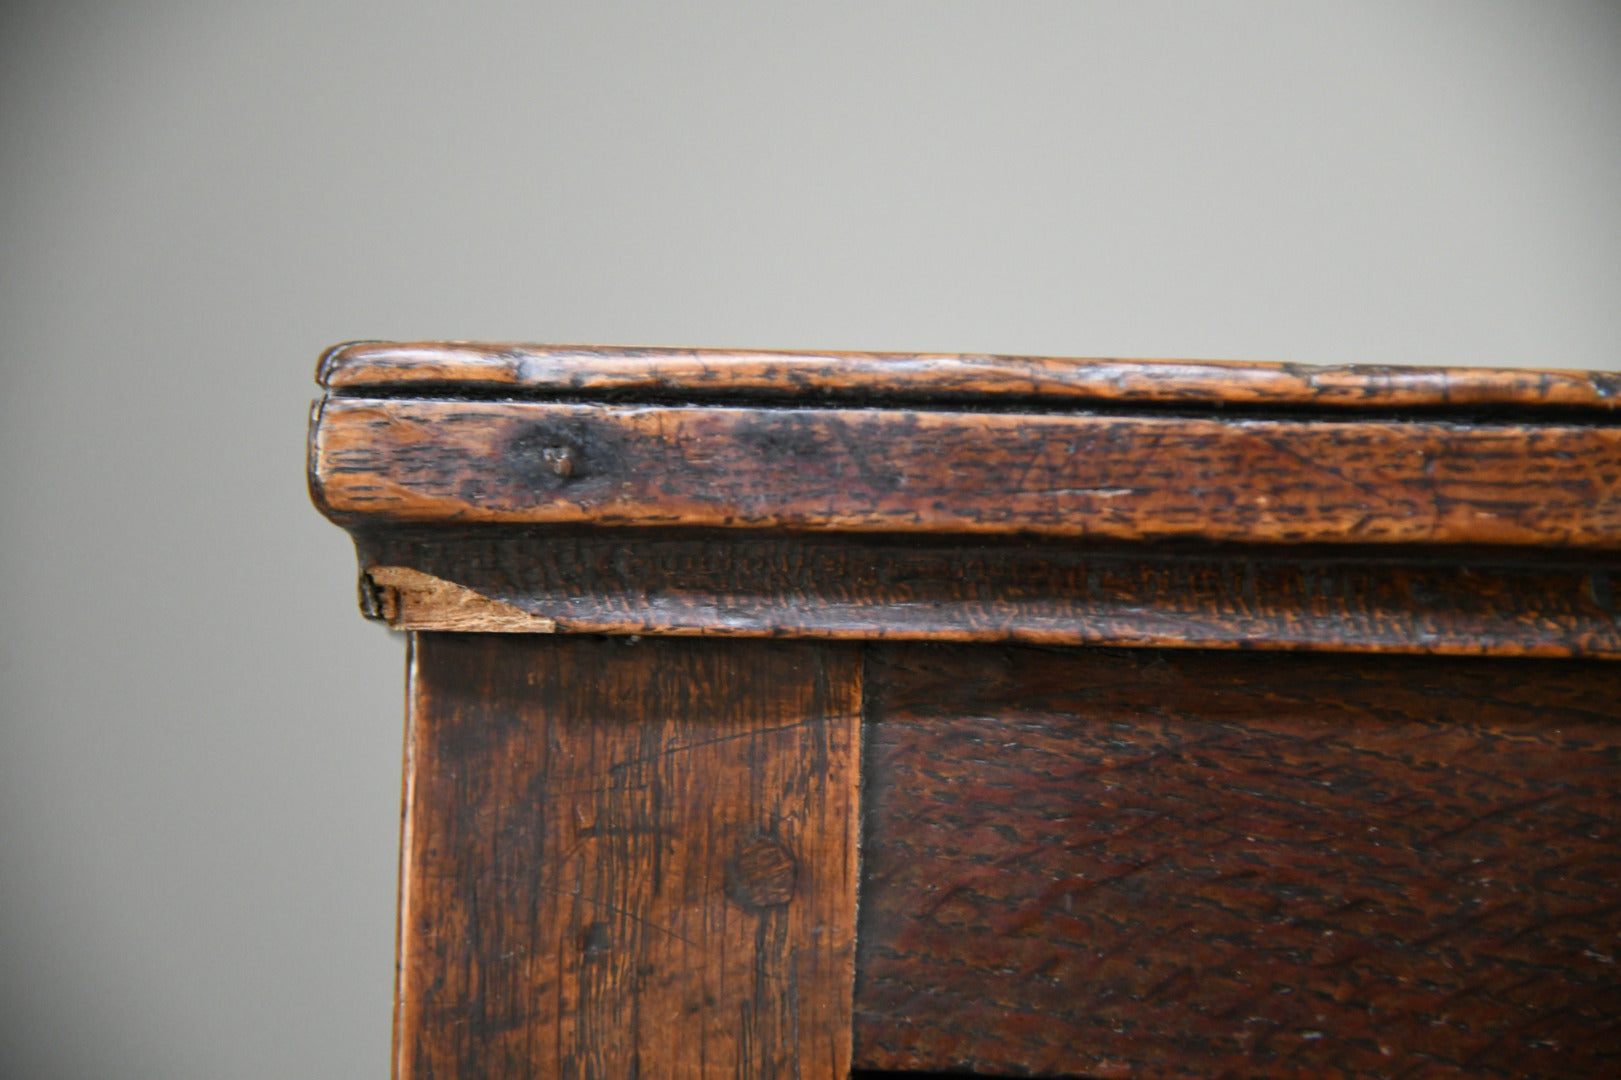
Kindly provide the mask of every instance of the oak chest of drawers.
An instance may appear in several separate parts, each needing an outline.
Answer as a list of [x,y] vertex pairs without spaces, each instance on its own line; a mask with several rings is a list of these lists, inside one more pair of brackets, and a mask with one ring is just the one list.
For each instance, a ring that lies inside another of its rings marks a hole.
[[1621,1057],[1621,379],[1605,374],[936,356],[362,343],[328,353],[310,436],[311,489],[320,510],[355,536],[364,613],[410,632],[395,1064],[397,1078],[843,1078],[853,1069],[1033,1077],[1617,1076]]

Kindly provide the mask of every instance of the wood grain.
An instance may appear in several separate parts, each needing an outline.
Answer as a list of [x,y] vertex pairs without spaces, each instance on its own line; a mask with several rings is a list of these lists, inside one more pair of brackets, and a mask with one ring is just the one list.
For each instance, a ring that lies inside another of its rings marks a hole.
[[1405,421],[1225,421],[1190,418],[951,413],[884,409],[780,409],[331,398],[319,416],[312,446],[312,493],[321,509],[340,524],[498,523],[737,527],[912,533],[1021,534],[1131,540],[1190,538],[1234,542],[1435,543],[1615,547],[1621,543],[1621,427],[1490,425]]
[[[1529,551],[1335,548],[1207,549],[1090,546],[985,538],[975,542],[833,535],[780,536],[724,530],[697,534],[667,530],[564,532],[485,527],[362,533],[357,544],[372,615],[403,629],[467,629],[470,609],[488,631],[758,636],[1341,650],[1452,654],[1621,657],[1621,562],[1611,555]],[[450,587],[409,591],[393,587],[404,572]]]
[[391,627],[401,630],[429,630],[463,632],[499,632],[554,633],[557,628],[553,620],[534,615],[514,605],[494,600],[476,591],[405,566],[377,565],[367,569],[361,578],[363,603]]
[[848,1070],[856,859],[859,660],[854,650],[829,645],[620,640],[534,636],[416,634],[404,828],[396,1075],[403,1080],[555,1076],[591,1080],[805,1077],[842,1080]]
[[864,862],[855,1027],[857,1066],[894,1069],[982,1068],[988,1074],[1172,1077],[1612,1077],[1621,1067],[1621,669],[1597,664],[874,645],[868,667]]
[[[1089,1077],[1617,1076],[1621,1063],[1621,667],[1576,658],[1621,657],[1621,376],[1603,373],[516,345],[353,343],[323,357],[308,449],[312,498],[357,540],[364,611],[414,633],[407,745],[395,1070],[401,1080],[514,1077],[843,1080],[851,1068]],[[857,941],[857,850],[866,843]]]
[[858,396],[865,400],[996,400],[1040,397],[1054,401],[1212,403],[1353,408],[1504,406],[1612,411],[1621,406],[1621,376],[1603,372],[1377,366],[1321,366],[1297,364],[1170,360],[1068,359],[984,355],[647,348],[559,345],[358,342],[334,347],[323,356],[316,375],[321,384],[344,393],[387,388],[482,388],[508,391],[798,397]]

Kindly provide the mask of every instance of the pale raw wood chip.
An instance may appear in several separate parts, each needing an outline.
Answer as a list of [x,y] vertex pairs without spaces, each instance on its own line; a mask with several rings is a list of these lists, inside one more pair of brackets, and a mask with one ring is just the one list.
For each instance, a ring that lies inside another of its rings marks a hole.
[[462,586],[407,567],[381,566],[369,568],[365,573],[378,589],[379,608],[384,619],[395,629],[468,632],[553,633],[557,627],[553,620],[533,615],[513,605],[490,598]]

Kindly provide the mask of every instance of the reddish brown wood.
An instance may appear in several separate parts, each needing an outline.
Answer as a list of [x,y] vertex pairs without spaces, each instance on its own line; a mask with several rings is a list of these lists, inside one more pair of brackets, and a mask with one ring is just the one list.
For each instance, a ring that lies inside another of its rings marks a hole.
[[852,649],[828,645],[423,634],[416,637],[408,731],[396,1075],[403,1080],[554,1076],[588,1080],[812,1077],[833,1080],[849,1071],[860,661]]
[[312,450],[312,486],[318,505],[339,523],[570,523],[609,526],[681,525],[880,532],[1015,533],[1133,540],[1179,538],[1255,542],[1407,542],[1614,547],[1621,543],[1621,427],[1485,425],[1405,421],[1223,421],[1197,418],[978,414],[871,409],[779,409],[353,399],[331,399],[319,417]]
[[[309,443],[312,496],[358,542],[364,610],[399,627],[480,632],[419,635],[408,737],[396,1064],[399,1077],[842,1077],[849,1066],[1097,1076],[1607,1076],[1621,1071],[1621,667],[1522,658],[1621,656],[1621,375],[922,355],[362,343],[329,352]],[[871,750],[859,953],[855,939],[858,709]],[[1179,646],[1177,650],[1006,647],[1005,642]],[[1478,654],[1522,660],[1346,655],[1352,652]],[[888,638],[978,642],[974,647],[883,643]],[[681,635],[854,641],[695,640]]]
[[1621,668],[1592,664],[1170,652],[875,646],[867,679],[864,863],[856,1007],[856,1064],[876,1068],[976,1068],[992,1074],[1175,1077],[1617,1076],[1621,1064]]
[[800,396],[852,395],[868,399],[986,400],[1037,397],[1070,402],[1088,401],[1251,404],[1374,409],[1397,407],[1508,406],[1561,407],[1608,411],[1621,407],[1621,376],[1602,372],[1372,366],[1330,366],[1173,360],[1067,359],[980,355],[647,348],[557,345],[359,342],[335,347],[323,356],[316,378],[324,385],[344,393],[386,388],[450,388],[561,393],[647,393]]
[[401,628],[545,632],[1082,643],[1510,655],[1621,657],[1621,563],[1609,554],[1576,558],[1548,552],[1341,548],[1216,550],[1087,547],[1013,540],[950,541],[821,535],[778,536],[726,531],[694,535],[678,531],[577,533],[466,529],[399,531],[358,538],[370,612]]

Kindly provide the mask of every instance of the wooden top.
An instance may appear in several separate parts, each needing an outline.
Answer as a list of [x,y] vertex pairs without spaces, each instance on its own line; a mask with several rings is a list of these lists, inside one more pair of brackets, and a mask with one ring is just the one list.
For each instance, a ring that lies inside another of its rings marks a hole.
[[354,343],[328,351],[317,374],[327,389],[311,444],[311,489],[324,512],[343,525],[472,524],[694,527],[857,532],[1024,534],[1131,541],[1198,540],[1232,543],[1407,543],[1621,548],[1621,376],[1600,373],[1418,368],[1316,368],[1291,365],[857,353],[802,353],[516,345]]
[[1621,547],[1621,426],[1344,419],[1325,420],[1050,414],[1030,411],[969,412],[926,408],[829,408],[338,397],[324,403],[313,448],[313,489],[324,512],[344,525],[471,524],[681,527],[944,534],[1018,534],[1132,541],[1189,540],[1273,543],[1480,544],[1579,547]]
[[1184,360],[1064,359],[991,355],[740,350],[508,344],[355,342],[335,347],[322,356],[316,377],[323,386],[340,394],[441,390],[509,394],[713,396],[800,398],[853,397],[876,401],[1050,399],[1052,404],[1094,402],[1297,407],[1372,410],[1420,408],[1495,407],[1613,412],[1621,407],[1621,374],[1589,371],[1375,366],[1340,366]]
[[323,357],[309,446],[310,491],[318,508],[358,540],[363,610],[404,629],[979,640],[1621,657],[1621,376],[1598,373],[1458,369],[1310,368],[1285,365],[501,345],[359,344],[338,347]]

